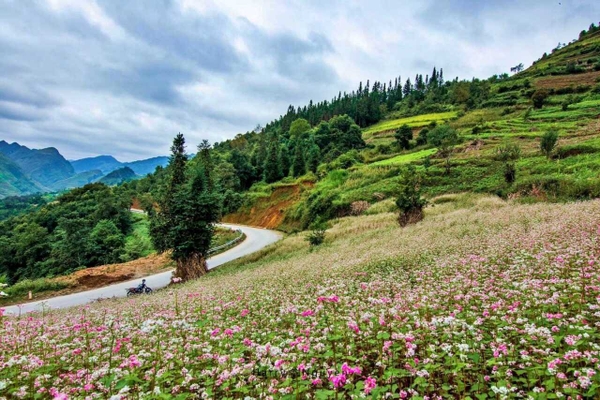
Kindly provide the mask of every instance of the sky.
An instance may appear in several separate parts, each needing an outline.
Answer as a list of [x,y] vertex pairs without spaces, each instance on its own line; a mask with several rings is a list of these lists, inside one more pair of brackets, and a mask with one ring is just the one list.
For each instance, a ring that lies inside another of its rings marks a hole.
[[201,140],[221,141],[263,125],[284,113],[290,104],[297,106],[334,97],[338,92],[355,90],[359,81],[414,77],[416,73],[429,74],[434,66],[444,69],[444,78],[486,78],[522,62],[527,66],[561,42],[569,42],[600,17],[600,2],[593,0],[443,0],[363,1],[311,0],[271,1],[187,0],[0,0],[0,140],[16,141],[31,148],[56,147],[68,160],[110,153],[122,162],[168,154],[172,138],[179,132],[184,133],[190,153]]

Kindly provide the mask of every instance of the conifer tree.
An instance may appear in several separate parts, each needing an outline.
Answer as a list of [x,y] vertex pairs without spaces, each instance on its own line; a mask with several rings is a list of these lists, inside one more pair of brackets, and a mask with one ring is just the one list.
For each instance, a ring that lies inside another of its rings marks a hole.
[[304,148],[304,144],[302,140],[298,140],[295,147],[293,160],[292,167],[292,173],[294,177],[298,177],[305,174],[306,170]]
[[264,178],[265,182],[270,183],[275,182],[280,179],[282,175],[281,171],[280,158],[280,148],[278,138],[276,134],[273,134],[271,137],[267,152],[266,158],[264,164]]

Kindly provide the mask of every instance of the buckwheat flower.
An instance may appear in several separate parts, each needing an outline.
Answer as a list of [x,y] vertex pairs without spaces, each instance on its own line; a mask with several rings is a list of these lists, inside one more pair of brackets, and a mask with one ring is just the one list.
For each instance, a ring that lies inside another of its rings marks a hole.
[[374,378],[370,377],[368,377],[364,382],[364,393],[368,395],[369,394],[370,394],[372,390],[376,387],[376,381]]
[[314,311],[310,309],[307,310],[301,313],[302,317],[306,317],[315,315]]
[[332,375],[329,379],[332,383],[334,386],[334,388],[341,388],[345,385],[347,380],[346,375],[342,374],[336,375]]
[[249,314],[249,310],[247,309],[243,309],[240,314],[241,317],[244,317],[248,315]]
[[320,378],[316,378],[311,381],[311,384],[314,386],[318,386],[322,384],[322,380]]

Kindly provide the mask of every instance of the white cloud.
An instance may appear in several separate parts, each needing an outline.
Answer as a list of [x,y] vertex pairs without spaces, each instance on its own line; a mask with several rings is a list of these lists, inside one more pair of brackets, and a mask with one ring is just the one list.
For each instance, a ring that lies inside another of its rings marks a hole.
[[266,123],[285,112],[289,104],[304,105],[311,99],[317,102],[356,88],[358,81],[414,78],[415,73],[429,74],[434,65],[443,68],[446,79],[481,77],[503,72],[521,61],[527,65],[560,42],[568,42],[591,23],[590,16],[600,15],[600,4],[591,0],[562,0],[562,6],[544,0],[487,2],[477,0],[423,1],[308,1],[169,0],[154,2],[111,0],[38,0],[34,2],[8,1],[0,14],[0,72],[0,139],[18,141],[31,147],[54,146],[70,158],[109,153],[124,161],[165,154],[175,133],[184,132],[191,146],[205,138],[217,142]]

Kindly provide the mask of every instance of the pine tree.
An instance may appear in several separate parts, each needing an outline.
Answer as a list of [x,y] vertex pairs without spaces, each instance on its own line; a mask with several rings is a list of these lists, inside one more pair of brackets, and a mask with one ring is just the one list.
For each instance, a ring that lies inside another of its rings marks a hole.
[[290,150],[289,149],[285,144],[281,144],[279,153],[280,157],[280,161],[281,171],[282,177],[286,177],[289,176],[291,168]]
[[175,223],[172,227],[172,251],[171,258],[175,261],[177,266],[174,275],[185,281],[198,278],[208,271],[206,261],[214,232],[214,224],[219,220],[220,210],[216,205],[220,202],[219,198],[210,188],[206,180],[206,172],[200,168],[190,182],[180,191],[176,197],[177,202],[174,208],[176,212]]
[[280,148],[278,139],[277,135],[273,134],[270,140],[264,165],[264,178],[265,182],[270,183],[275,182],[280,179],[282,175],[281,171],[280,158]]
[[292,166],[292,173],[294,177],[298,177],[304,175],[306,172],[305,158],[304,149],[304,144],[302,140],[297,140],[295,147],[294,154]]
[[192,181],[188,182],[186,178],[186,169],[187,157],[185,153],[185,138],[179,133],[174,140],[171,149],[172,153],[167,169],[170,178],[167,189],[161,192],[156,200],[158,204],[157,211],[151,206],[148,211],[150,219],[150,234],[156,249],[159,253],[172,250],[171,257],[177,264],[175,275],[185,280],[194,279],[206,273],[207,269],[205,260],[211,243],[214,226],[220,213],[218,196],[214,194],[207,182],[207,175],[202,162],[196,169]]
[[149,231],[154,247],[160,253],[165,252],[171,248],[172,241],[171,232],[171,227],[174,226],[175,211],[173,209],[178,193],[186,180],[185,173],[187,158],[185,151],[185,138],[180,132],[174,139],[171,148],[171,154],[168,165],[166,169],[168,176],[168,183],[166,188],[162,188],[156,200],[158,207],[158,211],[156,211],[151,203],[146,210],[150,219]]
[[208,140],[204,139],[198,146],[198,156],[201,164],[202,164],[206,179],[207,185],[211,191],[214,187],[214,177],[213,179],[214,171],[214,167],[212,159],[211,152],[212,148]]
[[313,143],[309,147],[307,152],[306,161],[306,166],[307,170],[316,173],[319,165],[321,156],[319,147]]

